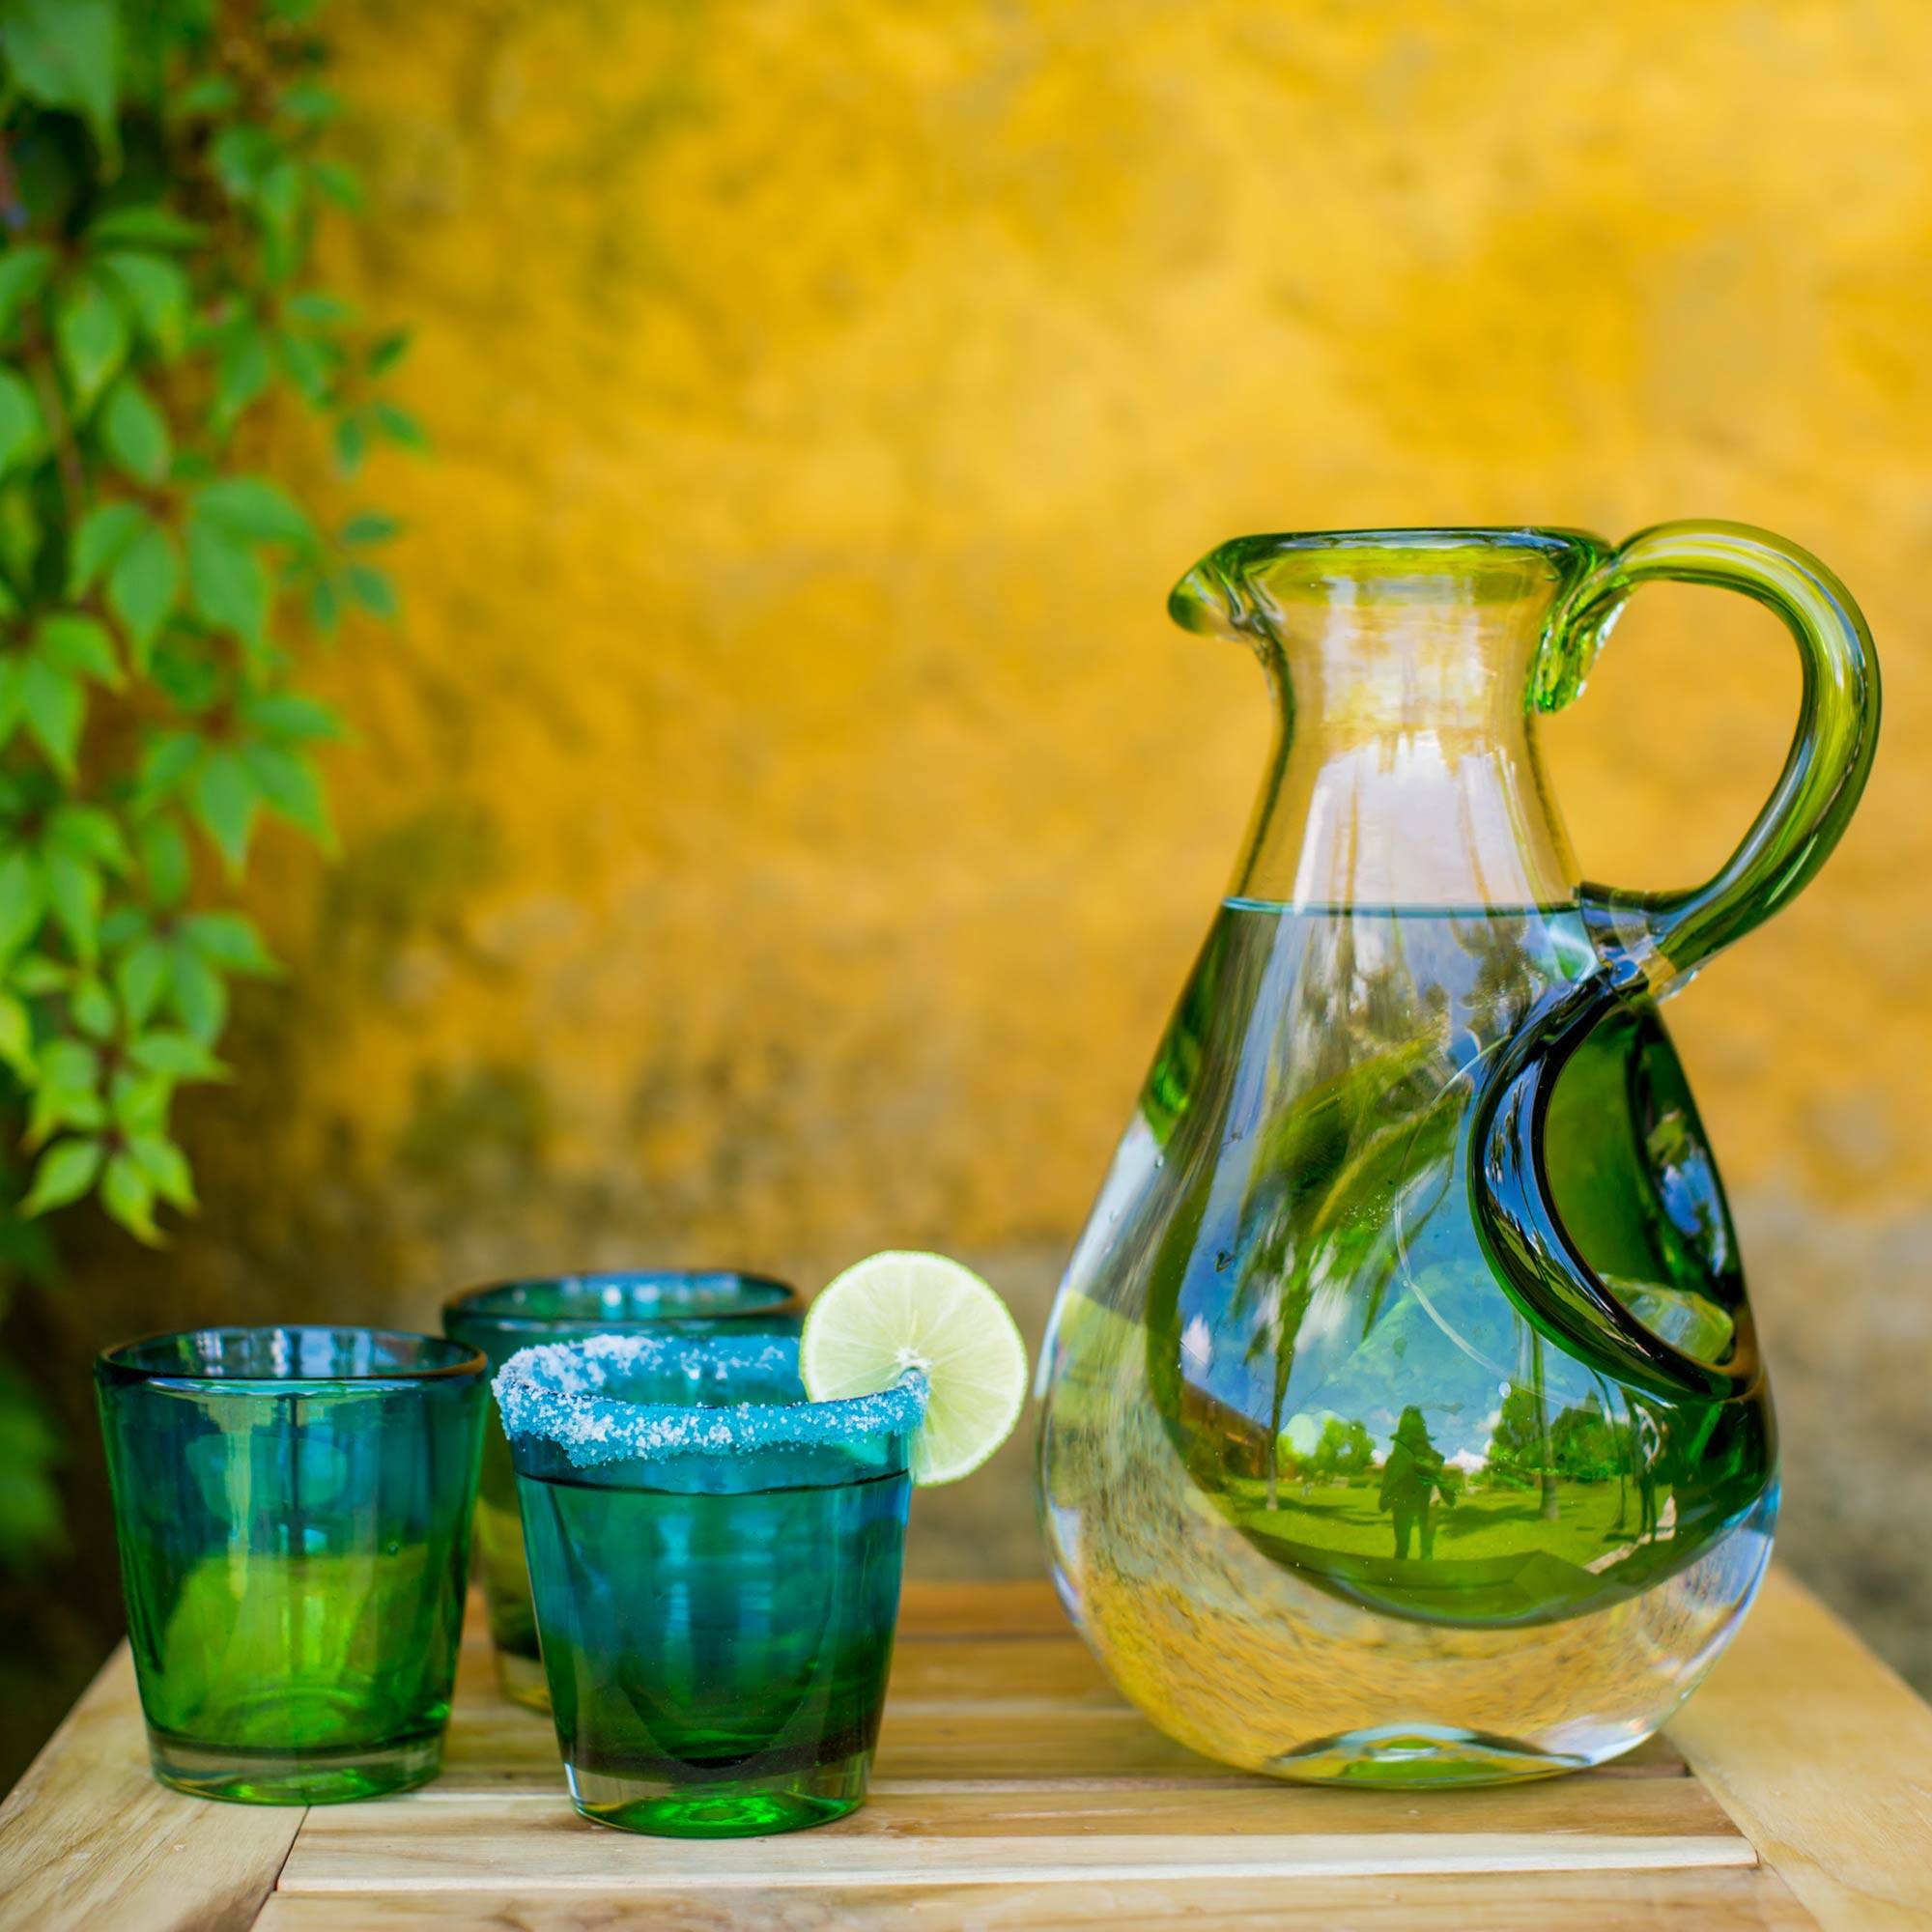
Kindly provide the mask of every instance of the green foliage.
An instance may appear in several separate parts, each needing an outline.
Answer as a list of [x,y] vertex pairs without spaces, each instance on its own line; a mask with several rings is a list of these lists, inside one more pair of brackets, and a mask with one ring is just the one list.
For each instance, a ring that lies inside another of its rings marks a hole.
[[293,400],[316,420],[323,444],[353,468],[373,436],[414,444],[420,432],[379,392],[400,341],[359,332],[349,305],[315,285],[308,267],[318,209],[353,199],[353,179],[318,149],[334,102],[318,81],[324,53],[301,4],[214,8],[185,0],[0,0],[6,110],[0,156],[0,1055],[28,1096],[28,1144],[39,1155],[20,1211],[32,1216],[91,1195],[139,1238],[157,1238],[156,1208],[192,1207],[192,1187],[168,1129],[177,1088],[223,1076],[216,1046],[234,977],[274,971],[268,950],[240,914],[193,911],[209,891],[240,881],[265,812],[328,846],[333,835],[312,752],[337,730],[330,712],[298,690],[295,639],[352,605],[387,615],[394,593],[366,552],[395,526],[366,511],[331,533],[242,457],[258,417]]
[[1374,1457],[1374,1442],[1366,1427],[1360,1420],[1344,1421],[1337,1416],[1328,1416],[1309,1461],[1312,1470],[1321,1475],[1346,1479],[1361,1475],[1369,1469]]
[[[273,974],[276,965],[246,917],[210,903],[241,882],[265,813],[327,847],[333,836],[314,752],[339,730],[330,711],[299,688],[298,643],[332,632],[345,610],[392,614],[394,591],[369,554],[396,526],[368,510],[330,529],[255,468],[265,421],[309,423],[323,458],[353,473],[376,442],[420,447],[421,429],[381,392],[405,340],[362,328],[349,304],[316,285],[310,261],[319,216],[359,202],[354,174],[321,150],[335,105],[307,0],[0,0],[0,1062],[24,1112],[28,1174],[10,1226],[89,1197],[140,1240],[159,1240],[161,1213],[193,1209],[193,1181],[170,1129],[178,1089],[225,1076],[217,1051],[235,978]],[[0,1485],[41,1439],[17,1390],[0,1375]]]

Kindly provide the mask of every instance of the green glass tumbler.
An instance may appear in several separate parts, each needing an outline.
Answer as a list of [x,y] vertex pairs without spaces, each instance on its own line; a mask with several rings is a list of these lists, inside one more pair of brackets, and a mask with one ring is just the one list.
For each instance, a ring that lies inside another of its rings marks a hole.
[[[495,1373],[518,1350],[535,1344],[578,1340],[596,1334],[673,1331],[683,1336],[793,1334],[799,1332],[805,1306],[795,1289],[778,1280],[731,1270],[658,1270],[610,1272],[509,1281],[467,1292],[448,1300],[443,1311],[444,1334],[482,1350]],[[502,1687],[507,1696],[534,1710],[549,1711],[549,1693],[540,1658],[512,1463],[499,1422],[493,1413],[486,1425],[476,1520],[478,1566]]]
[[832,1821],[863,1804],[880,1721],[897,1614],[913,1446],[925,1410],[925,1381],[914,1374],[881,1394],[816,1404],[804,1399],[795,1338],[629,1336],[534,1348],[513,1357],[495,1382],[516,1466],[537,1614],[558,1741],[576,1807],[593,1822],[679,1838],[761,1835]]
[[197,1796],[260,1804],[322,1804],[380,1795],[425,1782],[439,1771],[461,1634],[488,1365],[477,1350],[442,1338],[348,1327],[215,1328],[130,1342],[103,1353],[96,1371],[132,1650],[156,1775],[163,1783]]

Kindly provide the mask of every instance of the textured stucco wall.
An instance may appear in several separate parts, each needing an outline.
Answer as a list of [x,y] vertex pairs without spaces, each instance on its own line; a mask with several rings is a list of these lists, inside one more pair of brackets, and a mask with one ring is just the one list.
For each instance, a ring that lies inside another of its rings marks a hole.
[[[1932,657],[1923,585],[1932,530],[1932,14],[1914,0],[1522,4],[648,5],[639,0],[446,0],[418,10],[346,4],[344,75],[374,213],[340,269],[373,309],[419,327],[406,387],[440,448],[376,480],[409,521],[402,636],[351,639],[326,673],[360,736],[333,761],[348,853],[332,875],[282,845],[259,897],[295,975],[249,1005],[237,1084],[195,1110],[207,1216],[159,1261],[99,1245],[68,1305],[77,1337],[203,1312],[425,1311],[449,1283],[559,1260],[742,1258],[807,1280],[885,1243],[935,1244],[983,1261],[1037,1319],[1233,854],[1266,738],[1261,681],[1241,656],[1166,626],[1166,584],[1211,542],[1241,529],[1419,522],[1562,521],[1606,532],[1690,513],[1757,520],[1819,550],[1866,602],[1889,675],[1888,737],[1861,819],[1802,905],[1701,979],[1671,1014],[1730,1180],[1785,1397],[1793,1486],[1791,1549],[1926,1678],[1932,1428],[1920,1398],[1932,1160],[1918,1071],[1932,1062],[1932,816],[1924,808]],[[1772,620],[1707,592],[1655,592],[1630,616],[1588,696],[1547,734],[1575,841],[1593,875],[1662,886],[1711,869],[1772,781],[1796,711],[1796,666]],[[926,1519],[985,1533],[925,1549],[935,1564],[1031,1560],[1022,1450]]]

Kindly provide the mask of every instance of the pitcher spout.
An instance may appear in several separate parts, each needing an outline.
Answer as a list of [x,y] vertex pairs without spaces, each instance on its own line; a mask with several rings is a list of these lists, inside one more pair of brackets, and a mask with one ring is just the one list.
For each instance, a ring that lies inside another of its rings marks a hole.
[[1575,868],[1537,760],[1531,700],[1551,614],[1568,591],[1609,552],[1601,539],[1571,530],[1466,528],[1328,532],[1243,537],[1217,548],[1175,586],[1169,611],[1185,628],[1246,641],[1262,661],[1277,698],[1280,736],[1232,895],[1290,905],[1561,904],[1575,895]]

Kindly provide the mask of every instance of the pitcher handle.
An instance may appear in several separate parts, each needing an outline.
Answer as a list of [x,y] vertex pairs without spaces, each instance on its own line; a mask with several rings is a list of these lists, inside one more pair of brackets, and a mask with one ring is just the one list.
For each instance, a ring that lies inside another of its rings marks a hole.
[[1504,1045],[1477,1101],[1470,1144],[1470,1187],[1475,1223],[1489,1261],[1531,1322],[1595,1369],[1667,1400],[1720,1401],[1749,1395],[1763,1374],[1753,1326],[1738,1277],[1719,1282],[1735,1330],[1729,1357],[1712,1365],[1680,1350],[1636,1321],[1575,1245],[1556,1211],[1543,1153],[1549,1097],[1566,1063],[1617,1003],[1673,991],[1714,953],[1780,909],[1804,885],[1835,845],[1863,788],[1875,747],[1880,707],[1879,674],[1868,628],[1841,582],[1809,554],[1751,526],[1724,523],[1673,523],[1638,533],[1575,585],[1550,621],[1537,673],[1535,701],[1551,710],[1573,697],[1633,589],[1656,579],[1739,589],[1782,616],[1800,646],[1804,684],[1798,726],[1778,782],[1736,851],[1712,880],[1686,891],[1647,894],[1584,885],[1580,898],[1602,960],[1596,972],[1549,996]]
[[1670,1401],[1719,1402],[1749,1395],[1763,1373],[1751,1315],[1736,1271],[1719,1280],[1720,1298],[1733,1322],[1732,1350],[1721,1364],[1710,1364],[1682,1351],[1636,1321],[1576,1246],[1556,1210],[1544,1154],[1547,1115],[1555,1084],[1570,1058],[1615,1006],[1646,992],[1640,969],[1628,958],[1605,961],[1597,971],[1549,994],[1505,1042],[1476,1098],[1468,1158],[1472,1216],[1485,1255],[1514,1302],[1538,1329],[1599,1373]]
[[1548,626],[1533,691],[1540,707],[1553,710],[1573,697],[1634,589],[1654,581],[1708,584],[1736,590],[1771,608],[1785,621],[1799,646],[1804,680],[1798,724],[1779,780],[1736,851],[1711,880],[1688,890],[1650,894],[1585,884],[1582,905],[1601,952],[1635,961],[1651,990],[1661,995],[1688,980],[1710,956],[1782,908],[1811,877],[1837,842],[1861,793],[1875,750],[1881,702],[1878,666],[1866,622],[1838,579],[1810,554],[1750,525],[1677,521],[1639,532],[1572,587]]

